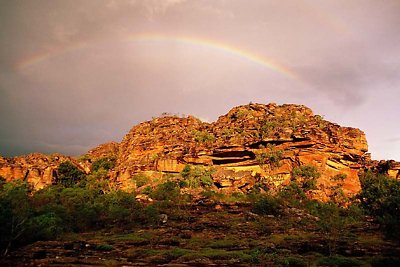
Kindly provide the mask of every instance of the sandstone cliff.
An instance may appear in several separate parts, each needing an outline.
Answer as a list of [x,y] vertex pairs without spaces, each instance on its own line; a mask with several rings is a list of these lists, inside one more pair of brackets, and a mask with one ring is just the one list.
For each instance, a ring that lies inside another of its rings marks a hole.
[[41,154],[32,154],[24,157],[0,158],[0,175],[7,179],[23,179],[33,184],[36,190],[52,183],[57,174],[58,165],[62,162],[68,160],[86,172],[90,173],[90,164],[103,157],[117,157],[116,167],[110,173],[111,179],[123,188],[132,188],[132,177],[140,172],[155,173],[159,176],[166,173],[180,173],[186,165],[199,165],[212,168],[214,189],[229,192],[240,191],[245,192],[260,184],[275,188],[286,185],[290,182],[292,170],[299,166],[314,165],[321,175],[317,182],[318,190],[313,190],[314,197],[325,199],[331,195],[332,188],[340,186],[346,195],[352,195],[360,191],[359,173],[365,169],[370,168],[395,178],[400,177],[400,163],[392,161],[372,161],[367,152],[368,148],[365,134],[358,129],[340,126],[325,120],[320,115],[314,115],[310,109],[302,105],[250,104],[234,108],[213,123],[205,123],[194,117],[163,116],[134,126],[120,143],[113,142],[101,145],[91,150],[79,160],[61,155],[46,156]]
[[234,108],[212,124],[204,123],[195,118],[163,117],[139,124],[131,129],[121,142],[115,176],[123,184],[138,171],[180,172],[186,164],[197,164],[214,167],[215,171],[213,175],[214,182],[217,187],[223,189],[247,191],[257,183],[263,183],[276,186],[289,183],[293,167],[310,164],[316,166],[321,175],[318,181],[320,190],[322,190],[336,184],[332,177],[339,174],[346,176],[342,186],[346,194],[354,194],[360,190],[358,172],[363,167],[361,163],[368,157],[366,153],[368,149],[364,133],[357,129],[337,125],[324,120],[319,115],[314,115],[310,109],[302,105],[251,104]]
[[89,165],[81,163],[74,158],[58,154],[54,154],[50,156],[38,153],[34,153],[24,156],[9,158],[4,158],[0,157],[0,176],[4,178],[7,182],[17,179],[25,181],[31,184],[35,190],[38,190],[52,184],[57,178],[57,173],[58,167],[62,162],[69,161],[83,171],[87,173],[90,171]]

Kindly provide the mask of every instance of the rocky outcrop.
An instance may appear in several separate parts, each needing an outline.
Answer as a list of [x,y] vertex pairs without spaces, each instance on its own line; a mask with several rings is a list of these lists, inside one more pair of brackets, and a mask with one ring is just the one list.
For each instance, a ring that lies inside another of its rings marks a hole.
[[367,168],[400,179],[400,163],[393,161],[373,161],[370,157],[365,135],[361,130],[349,127],[343,127],[325,120],[321,116],[313,114],[312,110],[302,105],[250,104],[234,108],[213,123],[205,123],[194,117],[163,116],[134,126],[120,143],[112,142],[100,145],[90,151],[78,160],[60,155],[47,156],[40,154],[32,154],[24,157],[0,158],[0,175],[8,181],[15,179],[23,179],[33,184],[36,190],[52,183],[57,174],[57,168],[61,162],[68,160],[86,172],[90,172],[90,164],[100,158],[109,157],[117,158],[117,165],[108,175],[122,188],[132,190],[136,185],[132,178],[140,172],[146,172],[155,179],[164,174],[181,172],[186,165],[198,165],[212,170],[214,189],[229,192],[239,191],[246,192],[257,186],[273,189],[290,183],[293,170],[299,166],[310,165],[315,166],[320,174],[317,183],[318,189],[312,192],[314,198],[326,199],[332,195],[334,189],[340,187],[346,195],[353,195],[360,190],[359,173]]
[[93,162],[98,159],[106,157],[117,157],[119,150],[119,143],[115,142],[108,142],[110,143],[105,143],[98,146],[88,151],[83,157],[83,159],[87,159]]
[[26,156],[15,157],[11,158],[0,158],[0,176],[4,178],[7,182],[19,179],[27,182],[32,185],[35,190],[38,190],[52,184],[57,179],[58,167],[62,162],[69,161],[83,171],[88,172],[88,167],[71,157],[65,156],[58,154],[54,154],[50,156],[38,153],[34,153]]
[[133,127],[121,142],[115,176],[122,184],[139,171],[180,172],[186,164],[202,165],[214,168],[214,184],[221,189],[245,191],[251,189],[257,182],[277,186],[286,184],[290,181],[292,169],[301,165],[315,165],[322,176],[318,180],[321,196],[329,194],[329,189],[338,183],[333,177],[340,175],[345,178],[340,184],[347,195],[357,193],[360,189],[358,173],[362,166],[362,162],[369,159],[367,143],[364,133],[360,130],[331,123],[316,115],[308,108],[302,105],[251,104],[236,107],[213,123],[205,123],[193,117],[182,118],[171,116],[157,118]]

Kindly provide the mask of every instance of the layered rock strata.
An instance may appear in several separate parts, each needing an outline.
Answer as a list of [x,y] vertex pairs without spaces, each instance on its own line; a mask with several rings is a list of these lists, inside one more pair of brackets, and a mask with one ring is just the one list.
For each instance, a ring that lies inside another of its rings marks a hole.
[[315,197],[323,199],[331,195],[332,188],[340,187],[346,195],[356,194],[360,190],[359,173],[367,168],[400,179],[400,163],[393,161],[373,161],[367,152],[368,148],[365,134],[358,129],[340,126],[325,120],[320,115],[314,115],[310,109],[302,105],[250,104],[236,107],[212,123],[205,123],[194,117],[163,116],[134,126],[120,143],[113,142],[101,145],[91,150],[79,160],[61,155],[48,156],[37,153],[22,157],[8,158],[0,158],[0,175],[7,180],[20,179],[29,181],[36,190],[52,183],[57,176],[57,169],[60,163],[68,160],[87,173],[91,172],[90,164],[103,157],[117,157],[117,165],[110,173],[110,178],[122,188],[132,188],[132,177],[141,172],[147,172],[157,177],[166,173],[180,173],[186,165],[202,166],[213,170],[212,178],[215,189],[229,192],[240,191],[245,192],[257,185],[264,185],[270,188],[276,188],[289,183],[294,169],[300,166],[309,165],[315,166],[321,175],[317,181],[318,190],[314,190]]

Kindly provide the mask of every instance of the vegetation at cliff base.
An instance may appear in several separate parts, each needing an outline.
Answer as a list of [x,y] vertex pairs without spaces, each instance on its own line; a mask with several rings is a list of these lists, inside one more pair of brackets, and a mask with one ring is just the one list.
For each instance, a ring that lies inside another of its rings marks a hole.
[[[0,249],[2,255],[36,241],[59,240],[69,249],[68,240],[86,242],[88,253],[99,253],[110,260],[110,265],[126,264],[146,259],[146,264],[153,265],[170,263],[195,265],[199,262],[210,264],[231,264],[241,266],[398,266],[400,259],[396,256],[400,225],[400,182],[369,170],[361,176],[362,191],[353,199],[348,200],[346,205],[332,201],[322,202],[310,199],[308,195],[315,187],[315,183],[320,174],[313,165],[305,165],[294,168],[288,185],[276,191],[257,187],[247,192],[225,192],[214,185],[212,177],[214,169],[201,166],[186,165],[180,173],[154,177],[139,172],[131,178],[136,187],[136,191],[130,192],[121,191],[111,184],[107,172],[114,164],[112,158],[96,160],[91,174],[85,174],[73,164],[67,162],[61,166],[59,178],[53,185],[34,192],[27,183],[18,180],[8,183],[0,179]],[[142,203],[135,198],[141,194],[152,200]],[[332,176],[332,181],[341,182],[345,175]],[[377,231],[375,226],[379,226],[382,232]]]

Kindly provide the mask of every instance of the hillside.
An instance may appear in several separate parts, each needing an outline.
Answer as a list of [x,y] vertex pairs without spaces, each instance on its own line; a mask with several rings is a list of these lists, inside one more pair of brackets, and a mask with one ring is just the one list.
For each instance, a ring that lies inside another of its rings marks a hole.
[[[393,161],[371,161],[365,135],[361,130],[349,127],[343,127],[325,120],[320,115],[314,115],[310,109],[302,105],[251,104],[236,107],[212,123],[205,123],[194,117],[162,116],[134,126],[120,143],[112,142],[98,146],[79,159],[58,155],[44,155],[36,153],[31,155],[12,158],[0,158],[0,175],[8,181],[15,179],[22,179],[32,184],[36,190],[51,184],[57,179],[57,167],[62,162],[69,161],[86,173],[91,173],[91,163],[103,157],[111,156],[116,158],[116,166],[109,172],[109,177],[118,187],[130,191],[138,187],[132,177],[139,173],[152,176],[156,171],[158,175],[180,173],[186,165],[202,166],[213,169],[212,179],[216,189],[225,193],[240,192],[249,192],[255,185],[263,187],[276,188],[289,184],[293,168],[310,165],[315,166],[320,174],[317,181],[317,188],[310,193],[313,198],[326,200],[332,195],[331,188],[339,185],[348,197],[360,191],[359,173],[366,169],[378,169],[394,178],[400,178],[400,164]],[[331,178],[340,176],[343,178],[338,181]]]
[[37,153],[13,158],[0,158],[0,266],[265,266],[400,266],[400,239],[400,163],[393,161],[374,161],[370,158],[365,134],[359,129],[343,127],[328,121],[302,105],[250,104],[234,108],[213,123],[205,123],[192,116],[184,117],[166,115],[135,125],[120,143],[112,142],[97,146],[78,158],[58,154],[46,155]]

